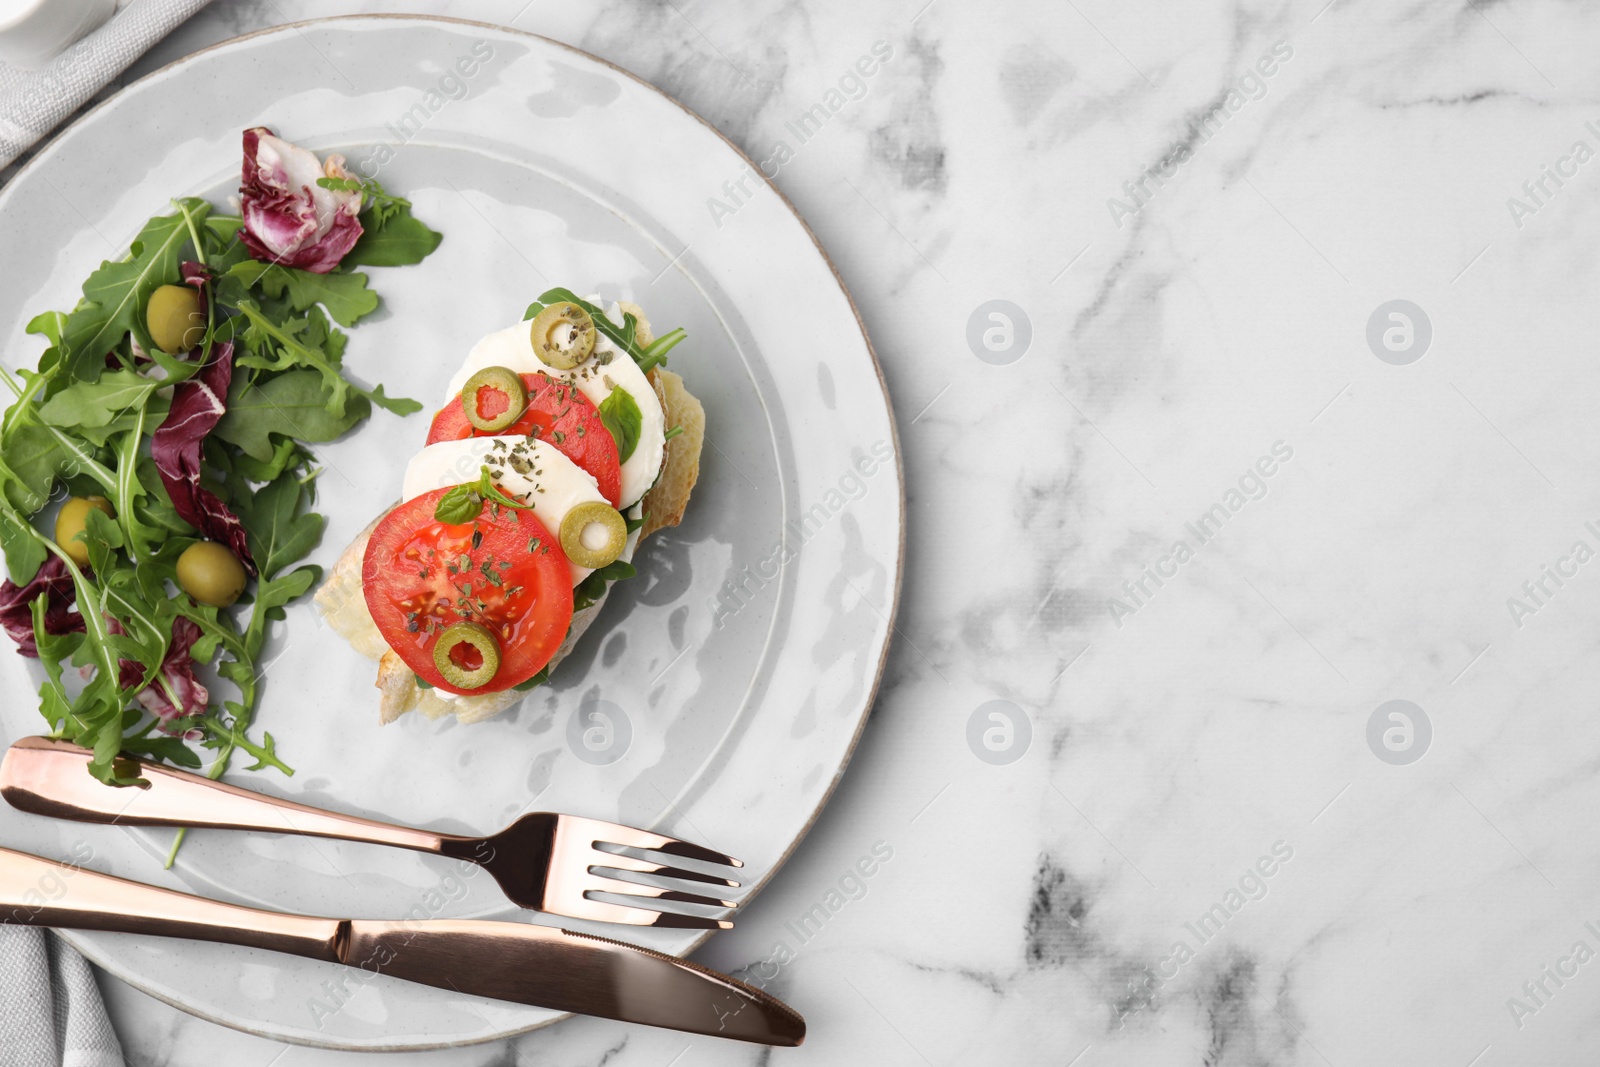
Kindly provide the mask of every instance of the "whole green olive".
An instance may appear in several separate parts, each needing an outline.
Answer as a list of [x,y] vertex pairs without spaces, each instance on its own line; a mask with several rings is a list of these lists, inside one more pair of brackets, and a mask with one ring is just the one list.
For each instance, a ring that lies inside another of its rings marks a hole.
[[99,496],[71,497],[58,510],[55,527],[55,541],[78,567],[89,566],[88,546],[80,537],[86,529],[88,511],[99,510],[111,518],[115,517],[114,509],[106,498]]
[[233,552],[219,542],[201,541],[190,546],[179,556],[176,567],[178,584],[183,591],[201,603],[219,607],[231,606],[244,591],[247,579],[245,569]]
[[152,339],[160,350],[172,354],[181,354],[198,345],[203,338],[206,322],[199,291],[192,287],[179,285],[163,285],[152,292],[146,308],[146,325]]

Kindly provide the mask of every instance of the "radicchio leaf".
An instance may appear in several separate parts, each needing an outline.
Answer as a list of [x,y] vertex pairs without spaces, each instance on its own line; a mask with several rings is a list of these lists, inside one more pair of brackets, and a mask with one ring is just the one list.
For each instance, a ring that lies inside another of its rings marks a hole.
[[[159,676],[137,694],[136,698],[141,705],[164,724],[176,719],[205,714],[209,701],[209,691],[194,675],[195,662],[189,652],[203,634],[201,628],[187,617],[179,616],[173,620],[170,642],[159,669]],[[138,684],[144,677],[144,667],[136,661],[123,659],[119,661],[119,685],[125,689]],[[108,626],[114,634],[124,632],[121,624],[114,619],[108,619]],[[179,700],[175,705],[162,684],[162,677]],[[172,732],[162,726],[163,732]]]
[[20,587],[8,580],[0,584],[0,626],[17,645],[19,654],[36,659],[38,652],[31,611],[31,604],[43,594],[47,599],[44,618],[46,633],[57,635],[85,631],[85,623],[81,615],[71,608],[74,592],[73,583],[65,565],[59,557],[51,555],[29,583]]
[[314,153],[277,138],[268,127],[256,127],[244,131],[240,199],[243,224],[238,235],[254,259],[318,273],[330,273],[360,238],[363,228],[358,218],[362,203],[361,192],[325,189],[316,183],[321,177],[350,179],[343,157],[336,154],[319,163]]
[[194,261],[184,260],[180,265],[180,273],[183,284],[188,285],[200,290],[202,297],[202,313],[204,310],[204,285],[213,279],[214,273],[208,265]]
[[233,343],[224,341],[213,346],[211,361],[198,374],[174,387],[168,415],[152,436],[151,453],[161,480],[179,516],[206,536],[229,547],[252,576],[257,573],[243,524],[221,499],[200,484],[202,441],[227,411],[226,400],[232,377]]

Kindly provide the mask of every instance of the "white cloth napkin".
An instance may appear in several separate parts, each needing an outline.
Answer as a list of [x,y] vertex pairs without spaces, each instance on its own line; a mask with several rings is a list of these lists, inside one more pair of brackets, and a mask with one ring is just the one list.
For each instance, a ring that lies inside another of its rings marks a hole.
[[41,928],[6,924],[0,926],[0,1067],[126,1067],[120,1045],[108,1018],[88,963],[53,932]]
[[74,113],[146,51],[210,1],[206,0],[133,0],[104,25],[68,49],[43,69],[28,73],[0,63],[0,167],[6,166]]

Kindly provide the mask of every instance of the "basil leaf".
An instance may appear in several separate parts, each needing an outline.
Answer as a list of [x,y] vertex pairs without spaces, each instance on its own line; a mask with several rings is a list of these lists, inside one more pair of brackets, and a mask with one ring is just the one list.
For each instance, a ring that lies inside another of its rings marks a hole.
[[634,577],[638,572],[631,563],[618,559],[604,567],[594,571],[574,588],[574,611],[582,610],[591,606],[604,596],[610,583],[614,581]]
[[548,664],[538,672],[526,680],[512,687],[515,692],[527,692],[548,681],[551,667]]
[[502,506],[523,510],[531,509],[532,505],[520,502],[510,497],[499,489],[495,483],[487,464],[480,466],[480,475],[476,485],[472,487],[483,501],[491,501]]
[[451,489],[439,500],[434,513],[435,520],[450,525],[459,525],[474,521],[481,513],[483,506],[483,500],[474,485],[460,485]]
[[615,387],[599,406],[598,411],[603,423],[611,433],[617,445],[620,462],[626,462],[636,449],[642,433],[642,413],[635,399],[623,387]]
[[595,572],[608,581],[620,580],[634,577],[637,573],[636,567],[628,561],[618,559]]

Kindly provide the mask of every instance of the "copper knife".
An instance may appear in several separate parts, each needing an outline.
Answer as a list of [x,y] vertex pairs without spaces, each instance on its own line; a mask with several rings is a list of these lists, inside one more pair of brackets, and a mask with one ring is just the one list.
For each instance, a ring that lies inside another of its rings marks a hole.
[[803,1017],[772,996],[713,970],[640,947],[579,932],[515,922],[441,919],[398,921],[322,918],[266,911],[211,900],[95,872],[0,847],[0,922],[184,938],[283,952],[454,991],[538,1007],[774,1046],[797,1047],[806,1035]]

